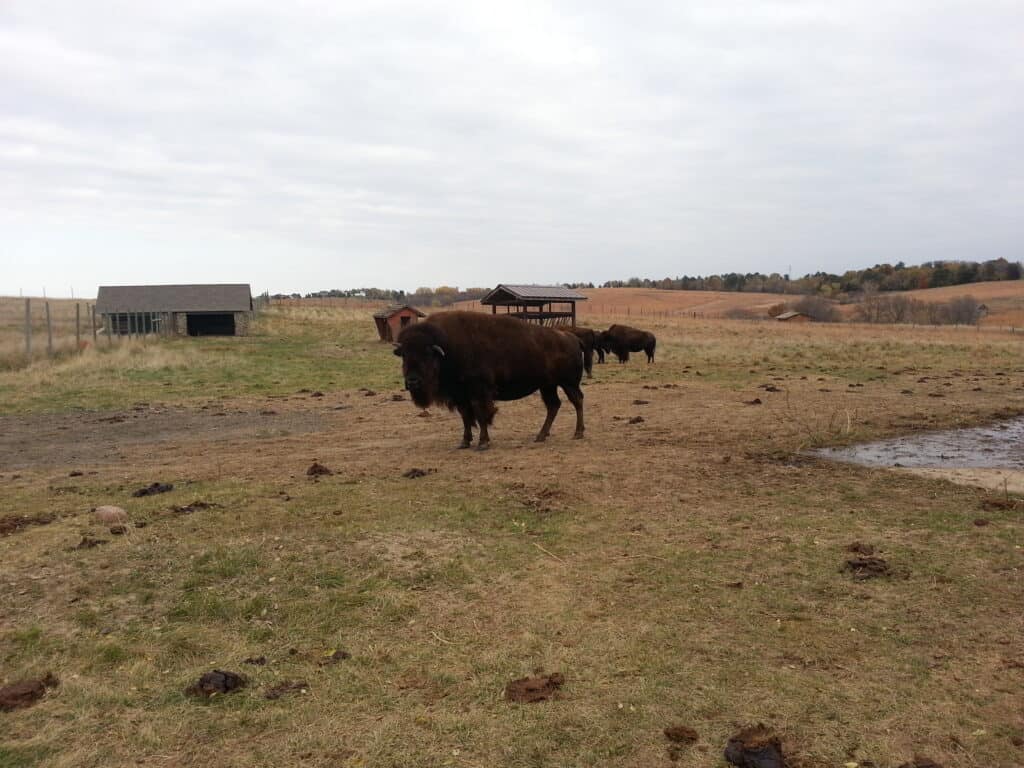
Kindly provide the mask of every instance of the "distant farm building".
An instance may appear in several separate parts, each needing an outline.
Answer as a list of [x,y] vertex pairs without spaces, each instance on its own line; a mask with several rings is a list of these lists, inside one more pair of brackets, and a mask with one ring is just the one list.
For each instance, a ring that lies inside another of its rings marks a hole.
[[812,317],[802,312],[794,311],[789,311],[778,315],[774,319],[778,321],[789,322],[803,323],[812,321]]
[[393,305],[377,312],[373,315],[381,341],[394,342],[402,328],[414,323],[427,315],[412,306],[404,305]]
[[574,290],[560,286],[518,285],[500,284],[481,299],[480,304],[492,306],[492,314],[498,314],[498,307],[505,307],[505,313],[524,320],[544,325],[576,325],[576,301],[586,301],[587,297]]
[[151,334],[200,336],[209,335],[244,335],[248,333],[253,312],[253,304],[249,284],[196,284],[192,285],[99,286],[95,310],[102,318],[104,328],[109,335],[138,335]]

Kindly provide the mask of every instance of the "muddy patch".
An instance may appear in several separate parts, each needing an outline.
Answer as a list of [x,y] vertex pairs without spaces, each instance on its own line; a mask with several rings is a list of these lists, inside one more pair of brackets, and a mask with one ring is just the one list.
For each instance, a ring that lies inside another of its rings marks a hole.
[[564,676],[558,672],[545,675],[539,675],[531,677],[527,677],[512,681],[505,688],[504,696],[507,701],[519,703],[536,703],[554,699],[560,696],[560,689],[564,683]]
[[186,695],[204,698],[209,698],[216,695],[236,692],[246,686],[249,681],[243,676],[233,672],[218,670],[213,670],[202,675],[199,679],[185,690]]
[[46,525],[53,522],[57,516],[50,514],[37,514],[35,515],[12,515],[0,517],[0,537],[7,536],[29,527],[36,526]]
[[48,673],[43,678],[22,680],[0,688],[0,711],[7,712],[31,706],[38,702],[43,696],[47,688],[59,686],[59,680],[52,673]]
[[737,768],[786,768],[786,761],[783,755],[781,741],[774,731],[761,724],[743,729],[729,739],[724,754],[726,761]]

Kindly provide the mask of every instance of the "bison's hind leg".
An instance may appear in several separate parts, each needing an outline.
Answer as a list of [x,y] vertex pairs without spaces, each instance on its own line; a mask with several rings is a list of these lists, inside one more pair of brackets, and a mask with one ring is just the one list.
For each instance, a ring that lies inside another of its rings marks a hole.
[[488,429],[492,422],[497,411],[497,409],[489,398],[484,400],[477,400],[473,402],[473,412],[477,424],[480,430],[478,445],[478,450],[485,450],[489,447],[490,441]]
[[570,385],[562,385],[562,389],[576,410],[576,427],[574,439],[581,439],[584,435],[583,402],[584,395],[578,385],[572,384]]
[[561,405],[556,385],[542,387],[540,391],[544,403],[547,409],[547,415],[543,425],[535,440],[537,442],[544,442],[548,436],[553,422]]

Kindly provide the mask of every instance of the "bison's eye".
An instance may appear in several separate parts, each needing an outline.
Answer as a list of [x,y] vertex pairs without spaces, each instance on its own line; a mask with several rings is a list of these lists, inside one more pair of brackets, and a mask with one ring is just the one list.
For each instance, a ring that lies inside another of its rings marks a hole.
[[397,344],[396,343],[393,350],[393,354],[400,357],[402,356],[402,349],[401,345]]

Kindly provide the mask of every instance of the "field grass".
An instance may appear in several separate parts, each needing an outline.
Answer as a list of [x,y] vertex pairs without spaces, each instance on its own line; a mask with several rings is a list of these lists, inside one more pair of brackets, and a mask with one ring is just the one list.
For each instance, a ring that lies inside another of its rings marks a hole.
[[[650,323],[659,338],[657,363],[597,366],[586,390],[587,438],[571,441],[571,417],[563,410],[546,445],[529,442],[544,416],[537,398],[502,405],[487,453],[457,451],[459,418],[440,410],[425,418],[401,395],[397,362],[363,313],[290,307],[265,313],[250,338],[161,340],[0,373],[0,482],[6,515],[48,513],[56,520],[0,537],[0,676],[3,682],[52,671],[63,681],[32,708],[0,715],[0,766],[657,766],[723,766],[723,744],[740,725],[763,721],[781,731],[795,766],[897,766],[921,753],[950,766],[1016,766],[1022,763],[1020,698],[1024,684],[1022,551],[1024,523],[1018,511],[983,509],[984,491],[900,472],[827,464],[796,453],[805,447],[924,428],[980,422],[1024,411],[1024,373],[1019,338],[1005,333],[667,320]],[[528,706],[503,701],[504,684],[536,670],[565,673],[562,699]],[[251,683],[239,692],[199,702],[183,691],[200,673],[216,668],[245,673]],[[841,570],[853,541],[874,544],[893,569],[889,577],[858,582]],[[92,506],[121,504],[142,527],[116,537],[92,519]],[[671,756],[662,729],[675,723],[695,727],[701,739]],[[268,701],[265,689],[284,680],[303,681],[306,690]],[[168,494],[132,499],[130,491],[157,480],[175,484]],[[314,458],[335,472],[315,480],[304,473]],[[216,505],[187,514],[171,509],[197,500]],[[108,540],[93,549],[74,549],[84,535]],[[412,467],[437,470],[418,479],[402,477]],[[339,648],[352,658],[324,663]]]

